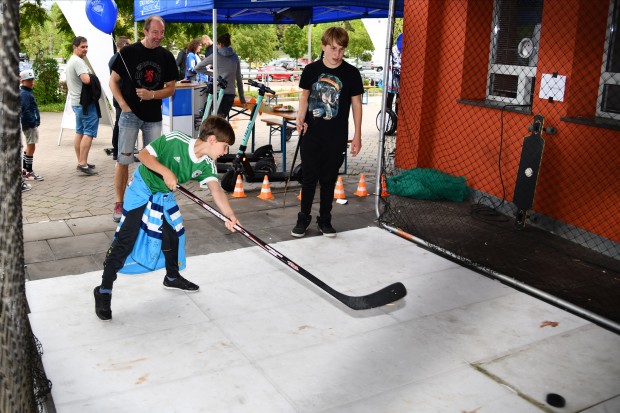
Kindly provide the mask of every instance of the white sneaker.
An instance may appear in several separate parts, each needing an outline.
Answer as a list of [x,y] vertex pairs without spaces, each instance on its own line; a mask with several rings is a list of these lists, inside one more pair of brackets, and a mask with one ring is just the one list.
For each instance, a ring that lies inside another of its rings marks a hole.
[[23,176],[24,178],[24,179],[32,181],[40,181],[44,180],[44,178],[38,175],[33,171],[27,173]]

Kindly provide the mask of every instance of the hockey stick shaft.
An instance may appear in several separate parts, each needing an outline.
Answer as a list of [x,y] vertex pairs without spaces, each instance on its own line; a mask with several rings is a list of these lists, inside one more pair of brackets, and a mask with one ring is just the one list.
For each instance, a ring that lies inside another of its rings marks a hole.
[[285,188],[284,189],[283,208],[285,207],[286,203],[286,196],[288,185],[293,173],[296,160],[299,152],[301,141],[302,138],[304,134],[304,130],[302,129],[301,133],[299,134],[298,141],[294,155],[291,167],[290,172],[286,178]]
[[[406,295],[406,287],[399,281],[373,293],[363,296],[352,296],[346,295],[337,291],[328,285],[263,241],[239,225],[234,225],[235,229],[251,241],[314,284],[353,310],[360,310],[369,309],[382,306],[398,300]],[[184,195],[226,223],[228,218],[186,189],[178,184],[177,189]]]

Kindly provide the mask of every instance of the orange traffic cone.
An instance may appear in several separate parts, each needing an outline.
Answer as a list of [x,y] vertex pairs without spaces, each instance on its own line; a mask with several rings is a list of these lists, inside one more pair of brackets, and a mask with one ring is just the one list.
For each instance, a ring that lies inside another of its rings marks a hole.
[[246,197],[243,186],[242,182],[242,178],[240,174],[238,174],[233,194],[232,195],[233,198],[242,198]]
[[342,178],[340,175],[337,180],[337,181],[334,192],[334,199],[345,199],[344,187],[343,184]]
[[389,192],[387,190],[387,186],[386,181],[385,174],[382,174],[381,177],[381,197],[385,197],[389,196]]
[[265,175],[264,178],[262,185],[261,192],[257,197],[261,199],[266,200],[275,199],[271,191],[270,184],[267,175]]
[[302,192],[300,188],[300,191],[297,197],[297,199],[301,201],[302,197]]
[[357,196],[362,197],[369,196],[369,194],[367,190],[365,178],[363,173],[361,174],[360,175],[360,179],[358,185],[357,190],[354,194]]

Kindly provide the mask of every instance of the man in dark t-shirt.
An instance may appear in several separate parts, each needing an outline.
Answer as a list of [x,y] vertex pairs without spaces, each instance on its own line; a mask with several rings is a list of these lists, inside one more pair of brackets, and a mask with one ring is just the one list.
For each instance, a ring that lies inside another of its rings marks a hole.
[[145,20],[144,29],[145,36],[143,40],[125,47],[119,53],[111,68],[110,85],[111,90],[122,111],[119,121],[118,153],[114,179],[115,191],[115,203],[113,220],[118,223],[122,216],[124,195],[128,180],[128,166],[134,162],[134,150],[139,130],[142,130],[143,143],[145,147],[162,134],[162,99],[174,95],[178,70],[174,56],[159,44],[164,37],[165,23],[160,16],[150,16]]
[[317,220],[318,228],[322,234],[331,238],[337,234],[331,224],[331,212],[335,186],[339,170],[343,162],[348,140],[348,123],[350,110],[352,107],[355,130],[351,145],[351,156],[356,156],[361,148],[361,136],[363,83],[359,70],[342,59],[349,41],[348,34],[342,27],[331,27],[322,34],[322,42],[323,58],[306,66],[303,71],[300,80],[301,94],[296,122],[297,130],[301,137],[301,156],[303,171],[301,210],[298,214],[297,224],[290,234],[296,237],[303,237],[311,221],[311,210],[317,183],[320,184],[320,205]]

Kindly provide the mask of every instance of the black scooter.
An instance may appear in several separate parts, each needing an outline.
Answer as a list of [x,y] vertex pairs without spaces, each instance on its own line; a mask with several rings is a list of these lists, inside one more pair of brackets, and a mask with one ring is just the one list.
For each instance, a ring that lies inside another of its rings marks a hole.
[[[252,80],[248,80],[247,84],[259,88],[259,96],[260,100],[257,101],[250,115],[250,123],[243,140],[243,151],[248,162],[258,162],[265,159],[273,159],[274,155],[272,144],[265,145],[258,148],[252,153],[245,153],[249,139],[251,135],[255,117],[254,113],[259,110],[262,99],[265,93],[275,94],[275,92],[267,86]],[[218,158],[218,172],[225,171],[229,168],[220,164],[233,162],[236,158],[236,154],[227,154]],[[262,90],[262,95],[260,94],[260,90]]]
[[[250,135],[259,112],[260,107],[266,93],[275,93],[270,88],[253,80],[249,80],[247,84],[259,88],[259,93],[256,104],[252,110],[251,117],[241,144],[237,152],[232,159],[232,165],[229,165],[221,180],[221,185],[224,190],[228,192],[233,192],[235,187],[237,175],[241,174],[247,182],[263,182],[265,175],[272,182],[280,182],[287,181],[291,179],[301,181],[302,175],[302,171],[301,164],[295,167],[291,173],[281,172],[276,171],[276,165],[272,150],[270,150],[270,156],[266,156],[256,159],[257,150],[254,154],[254,166],[252,167],[250,158],[245,152]],[[298,143],[293,161],[294,165],[299,148],[299,141]],[[218,173],[221,167],[218,163]]]

